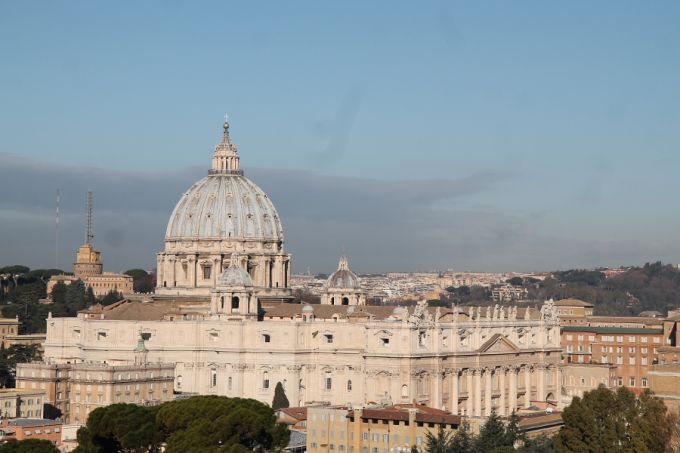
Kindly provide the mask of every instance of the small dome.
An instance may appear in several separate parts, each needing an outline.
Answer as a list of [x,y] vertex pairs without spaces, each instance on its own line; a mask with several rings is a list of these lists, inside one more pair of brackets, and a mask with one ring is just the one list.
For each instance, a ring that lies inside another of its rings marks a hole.
[[327,287],[337,289],[360,289],[361,287],[359,278],[349,268],[347,258],[343,256],[340,260],[338,268],[327,280]]
[[305,304],[303,308],[302,307],[302,312],[305,313],[313,313],[314,309],[313,308],[310,304]]
[[403,307],[397,306],[393,309],[392,314],[392,315],[396,316],[400,316],[404,311]]
[[237,286],[252,287],[253,285],[252,280],[250,276],[247,271],[246,271],[236,264],[232,263],[220,276],[218,279],[217,286]]

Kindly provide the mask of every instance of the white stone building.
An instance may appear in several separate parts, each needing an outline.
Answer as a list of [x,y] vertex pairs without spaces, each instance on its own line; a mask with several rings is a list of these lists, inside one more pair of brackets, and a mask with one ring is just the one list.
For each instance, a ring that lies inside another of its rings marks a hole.
[[165,251],[158,254],[158,287],[153,302],[124,302],[81,314],[76,318],[48,318],[44,359],[49,363],[97,363],[106,361],[110,365],[134,363],[134,347],[140,334],[145,338],[149,363],[175,363],[175,391],[254,398],[271,404],[276,383],[281,382],[292,405],[304,405],[316,402],[362,405],[371,402],[417,402],[469,416],[487,416],[493,408],[505,416],[516,408],[558,401],[560,349],[559,320],[551,301],[540,309],[496,308],[433,309],[422,303],[412,308],[367,306],[359,280],[342,259],[336,277],[330,277],[324,305],[291,305],[289,284],[290,256],[283,251],[283,230],[269,197],[243,176],[225,123],[223,140],[216,148],[210,175],[197,183],[183,196],[171,216],[166,233]]

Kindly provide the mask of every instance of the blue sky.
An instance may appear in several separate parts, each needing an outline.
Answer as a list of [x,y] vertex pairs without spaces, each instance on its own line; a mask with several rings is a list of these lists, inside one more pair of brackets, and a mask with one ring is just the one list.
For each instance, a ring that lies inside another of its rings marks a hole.
[[[352,261],[360,271],[442,268],[501,270],[643,263],[648,260],[680,261],[679,216],[675,208],[679,183],[680,93],[680,3],[674,2],[130,2],[5,2],[0,5],[0,151],[4,158],[57,167],[115,174],[173,175],[208,166],[223,114],[228,111],[244,165],[283,182],[286,172],[303,172],[322,186],[326,177],[337,190],[323,199],[306,199],[308,211],[302,212],[282,186],[256,179],[277,200],[298,269],[330,270],[342,249],[358,258]],[[371,193],[353,193],[368,209],[347,209],[343,186],[354,180],[373,182],[363,187],[384,194],[384,187],[431,187],[418,199],[405,194],[405,210],[428,224],[396,218],[376,230],[369,203],[393,204]],[[19,205],[7,191],[0,195],[0,230],[21,242],[35,242],[21,227],[19,211],[31,209],[33,221],[51,217],[48,204],[29,197]],[[151,265],[162,240],[163,229],[145,232],[148,249],[138,256],[104,242],[99,246],[114,266]],[[321,223],[314,211],[323,203],[355,217],[344,229]],[[389,244],[369,239],[402,222],[391,238],[399,245],[428,240],[422,246],[392,257]],[[74,186],[72,206],[74,229],[82,209]],[[452,191],[451,181],[475,182],[475,190]],[[0,262],[22,259],[22,248],[6,250]],[[103,211],[116,203],[103,195],[96,206]],[[51,180],[34,183],[52,198]],[[51,258],[32,257],[34,266],[49,265]],[[167,194],[170,210],[182,188]],[[111,221],[129,214],[111,209]],[[320,234],[314,247],[306,243],[312,233]],[[114,226],[132,238],[127,225]]]

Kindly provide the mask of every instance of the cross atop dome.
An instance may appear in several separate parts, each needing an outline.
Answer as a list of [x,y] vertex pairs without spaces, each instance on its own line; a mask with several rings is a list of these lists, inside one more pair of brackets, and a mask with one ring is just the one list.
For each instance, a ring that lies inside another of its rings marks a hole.
[[230,125],[228,121],[228,115],[225,114],[225,117],[223,125],[223,136],[221,142],[216,145],[212,162],[212,168],[209,174],[242,174],[242,172],[239,168],[239,158],[236,146],[231,141],[229,133],[229,129]]

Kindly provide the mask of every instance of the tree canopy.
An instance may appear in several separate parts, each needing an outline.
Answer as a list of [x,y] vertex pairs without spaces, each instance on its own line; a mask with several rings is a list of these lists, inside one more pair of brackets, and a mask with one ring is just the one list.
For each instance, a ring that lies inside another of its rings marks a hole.
[[130,269],[124,272],[125,275],[130,275],[133,279],[133,290],[138,293],[148,293],[153,292],[155,285],[155,275],[148,272],[142,269],[137,268],[133,269]]
[[25,439],[27,440],[15,441],[10,441],[0,445],[0,453],[58,453],[61,451],[48,440],[40,439]]
[[647,392],[638,397],[623,386],[614,391],[601,386],[597,389],[586,393],[583,398],[575,397],[563,413],[564,425],[554,439],[555,452],[576,452],[607,453],[617,452],[660,453],[664,452],[670,439],[670,427],[665,406],[661,400]]
[[116,404],[94,410],[90,415],[86,425],[78,431],[78,453],[99,453],[121,451],[136,453],[157,451],[165,441],[167,453],[194,452],[236,452],[278,450],[288,444],[289,432],[285,425],[277,424],[273,410],[266,405],[251,399],[230,398],[217,396],[197,396],[168,402],[156,407],[147,407],[130,404]]

